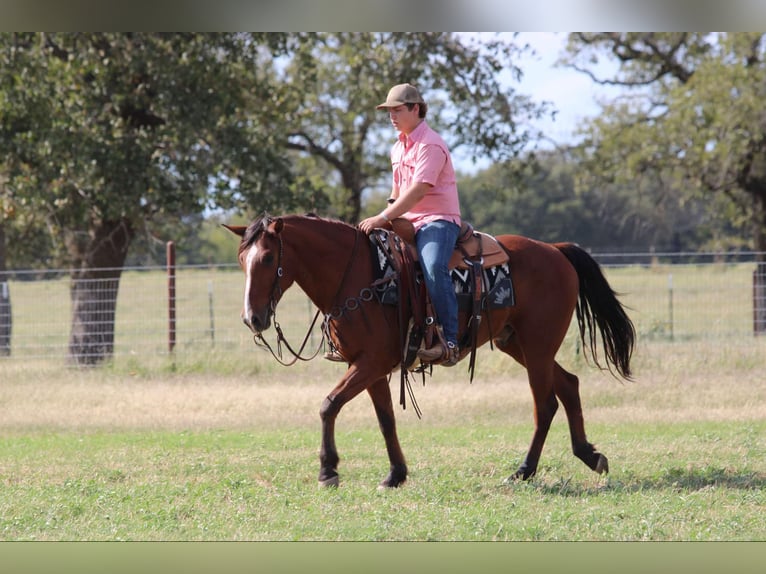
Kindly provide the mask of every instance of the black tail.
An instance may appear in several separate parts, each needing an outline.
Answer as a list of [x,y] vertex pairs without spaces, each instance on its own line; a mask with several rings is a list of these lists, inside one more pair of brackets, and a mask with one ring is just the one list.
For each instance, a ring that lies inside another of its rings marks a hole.
[[[630,362],[635,341],[635,328],[619,300],[604,276],[598,263],[584,250],[575,244],[561,243],[555,245],[567,258],[575,268],[579,278],[579,298],[576,309],[580,336],[584,347],[589,346],[594,363],[600,368],[604,368],[599,364],[596,326],[600,332],[604,353],[608,362],[606,369],[613,373],[609,363],[614,366],[618,374],[627,380],[631,380],[632,376]],[[586,329],[589,335],[586,341]]]

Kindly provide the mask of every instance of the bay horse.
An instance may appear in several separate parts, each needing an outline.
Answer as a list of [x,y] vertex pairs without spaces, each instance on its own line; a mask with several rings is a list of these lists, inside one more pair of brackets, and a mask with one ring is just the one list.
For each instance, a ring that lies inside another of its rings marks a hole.
[[[371,284],[374,278],[372,244],[362,231],[348,223],[309,215],[270,216],[266,213],[247,226],[224,226],[241,237],[238,254],[239,263],[246,276],[242,320],[257,337],[270,326],[281,295],[296,282],[325,317],[325,333],[348,364],[348,369],[321,405],[320,486],[337,486],[339,457],[335,440],[336,417],[347,402],[366,390],[372,400],[391,466],[379,488],[400,487],[407,479],[407,465],[398,439],[389,381],[391,373],[402,363],[402,344],[397,307],[382,304],[372,295]],[[608,459],[586,440],[578,377],[567,371],[554,359],[576,311],[580,338],[596,366],[626,380],[632,379],[630,363],[635,337],[635,328],[595,260],[583,249],[572,243],[546,243],[516,235],[501,235],[496,238],[509,255],[515,293],[515,306],[484,311],[478,334],[479,346],[491,340],[495,347],[525,367],[534,402],[534,433],[524,461],[507,480],[526,480],[535,475],[549,428],[561,400],[566,412],[574,455],[599,474],[608,472]],[[597,331],[607,363],[605,367],[599,364]],[[467,323],[462,310],[459,323],[463,329]],[[461,361],[469,350],[461,349]]]

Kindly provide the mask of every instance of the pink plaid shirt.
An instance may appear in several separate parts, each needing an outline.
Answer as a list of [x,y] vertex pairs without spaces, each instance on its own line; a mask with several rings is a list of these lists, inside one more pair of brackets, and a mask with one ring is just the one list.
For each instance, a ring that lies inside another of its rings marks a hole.
[[393,171],[393,185],[401,191],[405,190],[415,183],[426,183],[432,186],[422,199],[409,211],[401,216],[412,222],[416,231],[426,223],[437,220],[448,220],[460,226],[461,221],[459,200],[455,174],[448,148],[442,138],[423,121],[408,135],[400,133],[398,141],[392,146],[391,159]]

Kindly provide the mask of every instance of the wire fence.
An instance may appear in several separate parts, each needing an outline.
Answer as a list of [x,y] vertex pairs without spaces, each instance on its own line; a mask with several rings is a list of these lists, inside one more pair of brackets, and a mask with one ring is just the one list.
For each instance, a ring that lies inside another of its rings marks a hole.
[[[595,254],[613,288],[618,293],[637,329],[639,341],[675,342],[715,341],[716,345],[733,346],[766,340],[766,264],[758,253],[714,254]],[[252,352],[253,336],[240,320],[245,279],[237,265],[178,266],[171,283],[166,267],[124,268],[119,282],[114,327],[113,358],[130,357],[137,360],[153,356],[172,355],[198,356],[211,352],[221,355]],[[71,293],[74,287],[70,274],[64,270],[24,270],[5,273],[0,279],[0,365],[22,361],[67,359],[72,326]],[[299,288],[295,287],[287,291],[278,308],[277,319],[289,341],[301,341],[317,310]],[[311,339],[312,350],[318,345],[321,335],[317,328]],[[114,288],[114,281],[108,281],[109,288]]]

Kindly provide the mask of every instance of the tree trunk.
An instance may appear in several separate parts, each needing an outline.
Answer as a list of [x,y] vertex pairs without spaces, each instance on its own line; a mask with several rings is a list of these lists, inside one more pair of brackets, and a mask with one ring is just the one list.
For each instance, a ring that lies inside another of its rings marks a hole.
[[127,220],[103,221],[92,230],[86,242],[69,241],[71,255],[80,263],[73,271],[71,281],[72,324],[69,345],[69,360],[79,365],[94,365],[112,357],[114,345],[116,305],[120,278],[130,243],[134,234],[130,224]]
[[12,317],[9,285],[6,272],[6,246],[4,226],[0,221],[0,356],[10,356],[11,352]]

